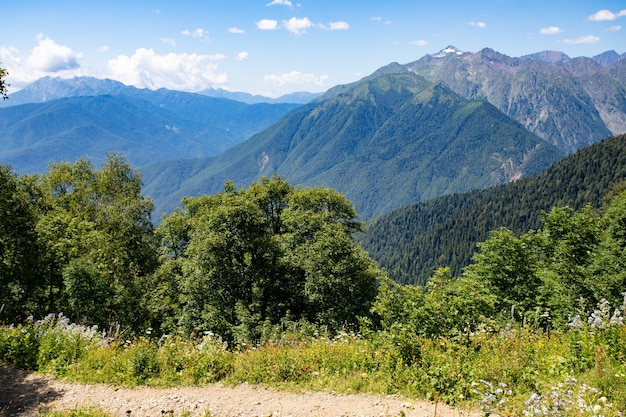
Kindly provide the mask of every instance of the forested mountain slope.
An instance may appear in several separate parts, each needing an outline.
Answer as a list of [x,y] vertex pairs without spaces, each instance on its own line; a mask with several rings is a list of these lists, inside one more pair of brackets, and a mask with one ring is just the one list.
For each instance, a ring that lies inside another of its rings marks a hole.
[[[155,91],[131,87],[109,80],[76,79],[72,82],[40,82],[23,98],[40,102],[0,108],[0,163],[10,165],[17,171],[24,174],[44,171],[51,162],[73,161],[79,157],[87,157],[97,163],[104,160],[106,152],[115,152],[124,154],[134,166],[140,166],[165,160],[213,156],[242,141],[271,124],[300,105],[294,104],[270,104],[264,103],[251,105],[231,100],[214,98],[202,95],[162,89]],[[12,96],[7,102],[15,103]]]
[[386,213],[405,204],[442,195],[495,185],[536,173],[562,158],[564,154],[534,135],[486,102],[466,100],[443,85],[431,83],[407,70],[397,72],[391,69],[342,88],[294,111],[269,128],[210,160],[193,162],[193,170],[183,167],[192,163],[169,163],[146,167],[143,172],[146,185],[145,192],[157,201],[156,213],[170,212],[183,197],[215,192],[222,188],[226,180],[233,180],[237,186],[251,183],[261,176],[270,176],[276,172],[293,184],[331,187],[344,193],[355,205],[360,215],[365,218]]
[[626,178],[626,135],[621,135],[584,148],[538,175],[487,189],[445,196],[401,208],[379,218],[372,223],[362,239],[363,246],[398,282],[424,284],[435,268],[449,266],[456,275],[469,263],[478,242],[486,240],[489,232],[500,227],[505,227],[519,233],[539,228],[541,224],[541,210],[547,211],[556,206],[570,206],[576,210],[588,202],[597,208],[611,186]]

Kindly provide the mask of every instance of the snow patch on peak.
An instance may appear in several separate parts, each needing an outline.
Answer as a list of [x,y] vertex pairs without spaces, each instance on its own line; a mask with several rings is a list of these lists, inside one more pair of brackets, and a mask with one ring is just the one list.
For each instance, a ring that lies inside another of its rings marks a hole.
[[464,52],[455,47],[450,45],[443,49],[433,56],[437,58],[442,58],[450,54],[462,55],[463,53]]

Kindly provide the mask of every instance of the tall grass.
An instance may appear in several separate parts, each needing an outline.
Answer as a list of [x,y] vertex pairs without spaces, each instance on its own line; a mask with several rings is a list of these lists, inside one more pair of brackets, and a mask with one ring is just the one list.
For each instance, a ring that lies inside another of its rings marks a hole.
[[[439,399],[451,404],[481,408],[486,412],[509,413],[513,415],[621,415],[626,409],[626,327],[622,321],[605,315],[601,321],[573,319],[571,330],[547,333],[526,327],[510,326],[500,329],[482,330],[456,339],[415,337],[400,343],[389,334],[374,332],[365,337],[354,334],[341,334],[336,337],[317,337],[301,338],[288,336],[256,345],[229,347],[218,338],[210,335],[195,338],[171,337],[151,338],[147,336],[131,340],[111,339],[93,329],[69,323],[63,316],[51,316],[41,321],[0,328],[0,356],[5,363],[58,375],[73,381],[88,383],[102,382],[126,386],[167,386],[200,385],[218,382],[233,385],[246,382],[289,389],[322,390],[334,392],[399,394],[415,398]],[[545,414],[567,405],[571,408],[561,414]]]

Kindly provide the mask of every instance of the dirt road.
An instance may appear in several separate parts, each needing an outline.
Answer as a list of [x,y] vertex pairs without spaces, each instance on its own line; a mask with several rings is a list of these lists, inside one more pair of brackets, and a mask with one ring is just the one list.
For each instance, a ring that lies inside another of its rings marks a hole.
[[95,385],[84,385],[68,383],[45,376],[15,369],[0,365],[0,416],[36,416],[39,410],[65,410],[94,406],[106,411],[113,416],[128,417],[158,417],[171,413],[176,417],[186,410],[193,416],[232,417],[271,417],[380,416],[398,416],[429,417],[438,416],[442,417],[467,416],[467,411],[452,409],[441,404],[409,400],[393,396],[337,395],[325,393],[293,393],[261,388],[244,384],[233,388],[216,385],[204,387],[186,387],[162,389],[145,387],[130,389],[99,384]]

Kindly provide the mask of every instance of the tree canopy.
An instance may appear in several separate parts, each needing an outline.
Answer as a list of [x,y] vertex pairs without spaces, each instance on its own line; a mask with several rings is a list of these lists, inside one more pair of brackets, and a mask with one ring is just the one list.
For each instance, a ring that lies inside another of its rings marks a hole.
[[161,282],[169,282],[169,288],[160,288],[173,297],[179,292],[180,324],[189,329],[195,328],[218,333],[225,337],[246,340],[258,338],[265,327],[284,324],[285,320],[310,322],[334,328],[356,326],[358,316],[368,315],[382,273],[362,249],[356,246],[352,234],[361,228],[354,209],[346,198],[331,189],[319,188],[296,189],[278,176],[263,179],[247,188],[236,190],[230,182],[226,184],[223,192],[183,200],[183,210],[166,217],[156,232],[161,236],[164,260],[160,272]]

